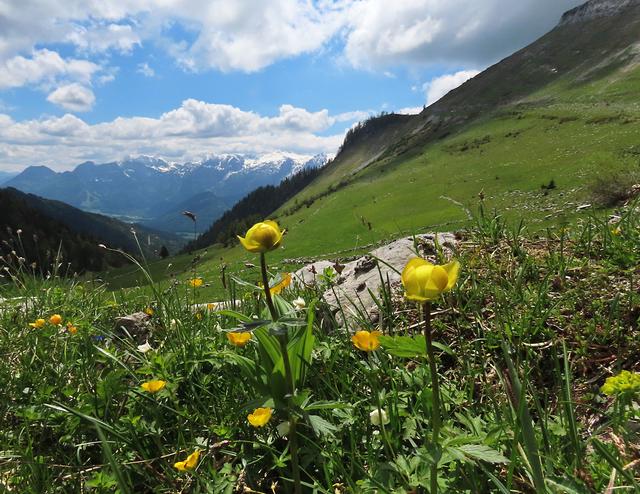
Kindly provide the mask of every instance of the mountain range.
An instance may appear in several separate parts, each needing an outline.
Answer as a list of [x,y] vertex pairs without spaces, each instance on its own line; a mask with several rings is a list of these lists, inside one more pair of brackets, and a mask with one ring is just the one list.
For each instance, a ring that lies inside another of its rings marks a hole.
[[21,173],[7,181],[3,185],[46,198],[58,200],[87,211],[100,213],[139,223],[159,230],[192,234],[193,230],[192,221],[180,214],[186,209],[196,214],[200,225],[207,227],[234,203],[259,186],[277,184],[283,179],[303,169],[323,166],[327,160],[326,155],[308,156],[275,153],[259,157],[233,154],[210,157],[200,162],[172,163],[157,158],[142,156],[121,161],[101,164],[86,161],[71,171],[56,172],[45,166],[30,166]]

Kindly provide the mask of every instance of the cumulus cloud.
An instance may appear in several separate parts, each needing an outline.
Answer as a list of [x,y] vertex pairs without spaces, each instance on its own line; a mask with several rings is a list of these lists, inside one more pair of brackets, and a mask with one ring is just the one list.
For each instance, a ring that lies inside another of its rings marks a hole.
[[344,47],[344,58],[353,66],[386,71],[385,67],[401,65],[445,63],[460,66],[483,66],[533,40],[555,24],[563,11],[579,4],[582,0],[407,0],[390,4],[387,0],[316,0],[274,0],[267,2],[260,0],[122,0],[114,3],[95,0],[39,0],[31,2],[5,2],[0,20],[0,63],[49,43],[64,43],[76,48],[77,53],[93,55],[113,51],[127,53],[147,42],[158,43],[187,70],[256,71],[284,59],[319,51],[335,39],[340,50]]
[[91,110],[95,101],[95,96],[91,89],[88,88],[77,83],[73,83],[59,87],[48,95],[47,100],[52,103],[57,105],[67,110],[77,112],[85,112]]
[[448,74],[435,78],[429,82],[424,84],[423,88],[426,93],[426,99],[427,105],[430,105],[438,100],[454,89],[458,87],[468,80],[474,77],[481,72],[477,70],[463,70],[452,74]]
[[19,55],[0,63],[0,89],[19,87],[28,84],[38,84],[49,86],[59,79],[68,79],[88,83],[94,74],[100,70],[100,66],[90,61],[75,59],[63,59],[57,52],[46,49],[33,51],[29,59]]
[[63,40],[76,46],[79,50],[96,53],[100,53],[113,49],[118,52],[123,53],[130,53],[136,45],[141,45],[141,39],[139,33],[135,32],[133,26],[128,24],[108,23],[92,21],[86,25],[78,24],[73,24],[70,33],[69,31]]
[[[311,2],[296,0],[274,0],[267,2],[252,0],[236,0],[232,3],[225,0],[211,0],[196,9],[184,8],[180,14],[197,30],[198,36],[191,45],[175,48],[174,53],[182,65],[193,70],[215,68],[225,71],[236,70],[251,72],[259,70],[279,60],[318,50],[338,31],[344,22],[344,11],[328,2]],[[191,4],[200,4],[195,1]]]
[[188,98],[177,108],[162,114],[156,118],[141,117],[117,118],[111,121],[91,125],[71,114],[21,122],[14,121],[9,115],[0,114],[0,169],[16,169],[34,163],[47,165],[55,169],[68,169],[83,161],[90,160],[105,162],[131,155],[146,154],[178,161],[198,160],[207,155],[234,152],[246,154],[260,154],[283,151],[305,154],[334,153],[341,143],[345,132],[341,130],[331,132],[337,122],[348,122],[365,112],[354,112],[332,115],[326,109],[314,112],[284,104],[274,116],[266,116],[229,105],[210,103]]
[[562,12],[583,2],[583,0],[488,0],[407,0],[393,3],[392,8],[387,0],[363,0],[355,3],[349,12],[345,51],[346,59],[355,67],[376,68],[401,64],[420,64],[424,65],[440,63],[459,65],[486,65],[508,54],[532,41],[552,27],[559,19]]

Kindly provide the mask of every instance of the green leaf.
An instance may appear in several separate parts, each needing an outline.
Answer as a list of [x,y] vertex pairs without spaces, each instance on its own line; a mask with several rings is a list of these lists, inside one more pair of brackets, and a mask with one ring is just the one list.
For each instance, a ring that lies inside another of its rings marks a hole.
[[426,355],[426,348],[424,336],[409,337],[411,336],[384,336],[380,336],[380,343],[389,354],[399,357],[406,358],[413,358]]
[[333,410],[343,408],[347,408],[351,406],[350,404],[337,401],[317,401],[302,407],[302,409],[306,411],[319,410],[326,410],[328,409]]
[[217,313],[222,316],[227,316],[243,322],[248,322],[252,320],[251,317],[248,316],[236,311],[230,310],[221,310]]
[[[399,357],[406,358],[413,358],[426,356],[426,347],[425,340],[423,335],[409,336],[386,336],[382,335],[380,339],[381,344],[389,354]],[[455,358],[455,354],[449,346],[437,342],[433,342],[433,346]]]
[[337,431],[337,427],[332,424],[323,418],[317,415],[310,415],[307,417],[311,426],[315,433],[319,436],[332,436],[335,431]]
[[488,446],[481,444],[467,444],[454,448],[463,453],[467,457],[474,460],[481,460],[490,463],[509,463],[509,460],[498,451]]

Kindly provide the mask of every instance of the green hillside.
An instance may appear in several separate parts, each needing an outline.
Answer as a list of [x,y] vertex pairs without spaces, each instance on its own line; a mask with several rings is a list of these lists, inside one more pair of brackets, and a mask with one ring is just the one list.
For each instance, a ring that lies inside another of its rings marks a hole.
[[[486,210],[494,209],[514,222],[522,217],[532,231],[538,231],[550,225],[572,221],[589,211],[581,205],[606,206],[608,193],[622,195],[639,177],[640,72],[632,42],[640,38],[638,6],[623,15],[557,27],[543,38],[483,72],[416,116],[384,115],[370,119],[348,134],[339,154],[310,185],[269,216],[276,218],[288,231],[287,247],[277,254],[280,260],[302,257],[337,256],[381,240],[427,230],[454,230],[470,224],[470,211],[476,211],[482,194]],[[222,262],[231,265],[232,270],[241,270],[246,256],[239,250],[214,247],[209,247],[201,273],[217,279]],[[161,278],[190,265],[189,257],[172,258],[169,270],[163,262],[151,268]],[[120,272],[110,278],[116,286],[127,286],[141,281],[139,277]]]

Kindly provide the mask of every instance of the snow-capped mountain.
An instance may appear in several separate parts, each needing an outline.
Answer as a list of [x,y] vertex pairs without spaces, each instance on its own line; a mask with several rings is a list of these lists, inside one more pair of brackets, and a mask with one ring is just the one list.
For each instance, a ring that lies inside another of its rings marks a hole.
[[[135,218],[139,221],[147,221],[159,229],[179,206],[188,210],[191,202],[198,204],[201,210],[199,221],[203,226],[207,226],[238,200],[259,186],[277,184],[283,179],[305,168],[323,166],[327,160],[327,155],[308,156],[284,153],[273,153],[262,156],[249,156],[234,154],[211,156],[197,162],[174,163],[150,156],[140,156],[115,162],[100,164],[84,162],[71,171],[57,173],[44,166],[31,166],[3,185],[12,187],[47,198],[59,200],[85,210],[121,217]],[[168,231],[181,231],[190,229],[188,220],[179,217],[164,228]]]

